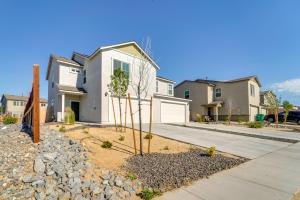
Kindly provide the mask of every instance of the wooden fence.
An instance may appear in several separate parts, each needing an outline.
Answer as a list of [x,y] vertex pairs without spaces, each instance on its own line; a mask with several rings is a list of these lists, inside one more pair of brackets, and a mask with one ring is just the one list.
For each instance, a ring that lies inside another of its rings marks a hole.
[[29,98],[25,107],[23,119],[23,124],[28,127],[33,136],[33,142],[37,144],[40,140],[40,69],[39,65],[35,64],[33,67],[33,83]]

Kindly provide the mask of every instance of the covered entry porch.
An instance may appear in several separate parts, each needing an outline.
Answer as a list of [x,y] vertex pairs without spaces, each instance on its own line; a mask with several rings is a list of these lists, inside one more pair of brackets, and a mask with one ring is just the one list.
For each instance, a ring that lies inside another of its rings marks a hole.
[[203,104],[202,106],[205,108],[207,115],[204,116],[207,118],[208,118],[208,120],[218,121],[219,119],[219,108],[222,107],[223,103],[223,101],[214,101],[208,104]]
[[68,86],[62,86],[60,85],[58,86],[59,90],[58,96],[60,104],[57,111],[57,121],[60,122],[64,122],[65,120],[65,112],[67,107],[71,108],[73,111],[75,115],[75,121],[80,121],[80,113],[81,108],[80,104],[81,100],[81,97],[86,94],[85,90],[81,88],[79,88]]

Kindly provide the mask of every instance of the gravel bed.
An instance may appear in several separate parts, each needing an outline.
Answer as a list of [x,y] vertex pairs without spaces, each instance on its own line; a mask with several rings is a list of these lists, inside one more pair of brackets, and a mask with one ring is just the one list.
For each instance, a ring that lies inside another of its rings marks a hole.
[[242,163],[246,162],[248,159],[241,158],[237,159],[223,156],[219,154],[217,154],[212,157],[207,156],[206,152],[198,149],[193,149],[192,151],[174,154],[166,154],[158,153],[146,154],[143,156],[135,156],[128,158],[126,168],[137,176],[146,188],[157,189],[163,192],[186,185],[190,183],[199,179],[206,178],[215,173],[224,170],[229,169]]
[[138,180],[132,181],[112,171],[106,170],[101,170],[100,176],[96,175],[93,167],[88,161],[86,151],[81,144],[67,138],[61,133],[42,126],[41,131],[41,141],[38,145],[33,143],[31,138],[28,134],[19,131],[22,125],[11,125],[2,130],[0,127],[0,199],[4,199],[55,200],[65,200],[69,199],[84,200],[102,200],[129,199],[141,191],[142,185]]

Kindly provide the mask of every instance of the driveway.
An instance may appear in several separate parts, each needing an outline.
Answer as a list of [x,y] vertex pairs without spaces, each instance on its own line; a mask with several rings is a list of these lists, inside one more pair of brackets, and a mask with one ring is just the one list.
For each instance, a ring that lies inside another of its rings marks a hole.
[[[290,145],[290,143],[256,138],[230,134],[213,131],[203,130],[192,128],[176,126],[164,124],[153,124],[153,133],[165,137],[185,142],[204,147],[216,146],[217,150],[235,155],[252,159],[260,157],[274,151],[281,149]],[[148,125],[144,124],[143,128],[146,132],[148,129]]]
[[[183,199],[192,200],[275,200],[290,200],[300,188],[300,143],[290,143],[231,134],[192,128],[162,124],[153,124],[153,133],[169,138],[201,146],[208,147],[216,145],[217,149],[221,151],[249,158],[254,159],[236,167],[213,175],[208,179],[203,179],[196,182],[189,186],[185,187],[166,193],[158,199],[165,200],[179,200]],[[148,127],[146,123],[143,128],[147,131]]]

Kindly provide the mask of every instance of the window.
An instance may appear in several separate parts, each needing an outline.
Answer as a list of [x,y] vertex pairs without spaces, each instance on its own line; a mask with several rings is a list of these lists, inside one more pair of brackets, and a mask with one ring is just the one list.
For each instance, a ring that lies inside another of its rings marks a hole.
[[168,86],[168,93],[169,95],[173,95],[173,86],[174,85],[170,84]]
[[80,73],[80,69],[74,68],[70,68],[70,72],[72,73],[79,74]]
[[216,88],[215,91],[215,97],[221,97],[222,96],[221,93],[221,88]]
[[117,60],[114,59],[113,62],[113,70],[120,68],[121,70],[125,72],[129,75],[130,68],[128,63]]
[[184,97],[185,99],[189,99],[190,97],[190,90],[185,90],[184,93]]
[[159,84],[157,80],[156,82],[156,92],[158,92],[158,84]]
[[14,101],[13,104],[15,106],[17,106],[17,101]]
[[41,107],[46,107],[46,104],[45,103],[41,103]]
[[83,82],[85,85],[86,81],[86,70],[83,70]]
[[52,83],[52,88],[54,88],[54,76],[52,76],[52,80],[51,85]]
[[250,84],[250,92],[251,96],[255,97],[255,89],[254,85]]
[[20,101],[20,106],[24,106],[24,102],[22,101]]

